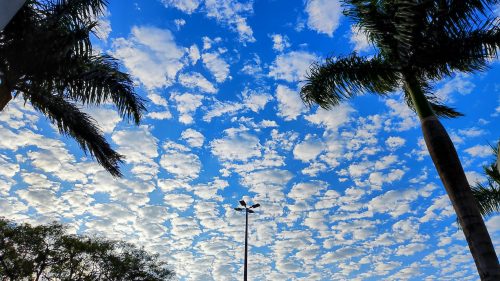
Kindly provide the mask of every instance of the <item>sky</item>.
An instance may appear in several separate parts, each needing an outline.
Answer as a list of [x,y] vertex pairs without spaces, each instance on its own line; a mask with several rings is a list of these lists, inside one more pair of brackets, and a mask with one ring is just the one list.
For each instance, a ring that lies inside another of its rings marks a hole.
[[[113,55],[134,78],[137,93],[147,100],[148,113],[139,127],[121,120],[111,105],[83,109],[96,119],[112,146],[126,158],[121,179],[112,178],[94,161],[82,153],[75,141],[60,135],[48,121],[19,98],[12,101],[0,116],[0,213],[10,219],[38,224],[56,221],[66,224],[71,232],[98,235],[129,241],[161,255],[175,271],[179,280],[240,280],[243,274],[244,214],[233,210],[241,199],[262,205],[249,219],[249,280],[478,280],[477,272],[452,208],[426,150],[416,115],[405,104],[400,91],[382,98],[371,94],[359,96],[329,111],[304,105],[298,96],[308,69],[313,62],[354,52],[367,56],[374,54],[364,35],[356,32],[350,20],[342,15],[338,0],[111,0],[93,42],[95,50]],[[442,101],[464,113],[464,117],[442,121],[455,144],[470,183],[485,182],[481,167],[493,161],[490,146],[500,139],[500,61],[492,61],[489,71],[475,74],[460,73],[434,84],[434,92]],[[498,253],[500,249],[500,214],[485,219]]]

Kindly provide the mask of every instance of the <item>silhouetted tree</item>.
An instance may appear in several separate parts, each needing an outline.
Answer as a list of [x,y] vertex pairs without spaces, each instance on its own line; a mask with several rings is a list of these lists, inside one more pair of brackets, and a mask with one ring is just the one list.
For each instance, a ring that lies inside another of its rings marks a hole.
[[158,255],[153,255],[128,243],[107,240],[80,235],[69,235],[63,226],[55,223],[47,225],[33,226],[26,224],[16,224],[8,220],[0,219],[0,280],[6,281],[23,280],[98,280],[121,281],[148,281],[171,280],[174,275],[173,271],[167,267],[167,264],[159,259]]
[[107,4],[107,0],[28,0],[11,21],[0,33],[0,110],[1,112],[14,96],[22,98],[54,123],[60,132],[75,139],[84,151],[94,157],[109,172],[114,176],[121,176],[119,165],[123,157],[112,149],[95,122],[90,116],[81,111],[77,105],[98,105],[110,101],[115,105],[119,113],[138,124],[145,109],[142,99],[135,94],[132,81],[129,75],[119,70],[119,65],[113,57],[103,54],[97,54],[92,47],[90,36],[97,25],[97,19]]
[[[500,173],[496,167],[496,161],[488,166],[485,166],[484,169],[487,179],[487,184],[485,185],[478,183],[472,187],[472,191],[474,196],[478,203],[479,209],[482,215],[485,217],[492,215],[492,214],[500,211]],[[498,154],[498,146],[492,150],[495,156]]]
[[491,9],[499,0],[470,0],[464,1],[442,0],[344,0],[345,15],[351,18],[359,29],[367,34],[369,41],[376,49],[377,53],[370,57],[362,57],[355,54],[343,57],[330,58],[323,64],[314,64],[300,93],[304,102],[310,105],[315,103],[326,109],[330,109],[347,99],[363,93],[373,93],[383,96],[402,88],[408,106],[415,110],[420,120],[425,141],[435,166],[452,203],[464,233],[481,279],[486,280],[500,280],[500,266],[490,237],[480,213],[452,141],[436,116],[455,117],[462,115],[452,108],[440,103],[431,91],[432,82],[448,77],[456,72],[475,72],[485,70],[491,60],[497,58],[497,52],[500,47],[500,19],[491,14]]

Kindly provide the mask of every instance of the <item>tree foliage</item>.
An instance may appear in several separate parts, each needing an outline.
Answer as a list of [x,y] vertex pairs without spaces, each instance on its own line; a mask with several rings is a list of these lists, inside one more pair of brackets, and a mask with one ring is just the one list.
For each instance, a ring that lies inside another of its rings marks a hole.
[[98,24],[97,20],[107,4],[107,0],[28,0],[6,27],[0,31],[0,111],[4,108],[11,99],[18,96],[32,104],[34,108],[44,114],[58,128],[59,132],[75,139],[85,153],[89,153],[109,172],[115,176],[120,176],[119,164],[122,162],[123,156],[114,151],[93,119],[81,110],[80,106],[100,105],[105,103],[112,102],[121,116],[139,124],[145,109],[143,101],[134,91],[133,82],[128,74],[120,71],[118,62],[113,57],[103,54],[97,54],[91,43],[91,36]]
[[406,84],[410,77],[421,88],[436,115],[451,118],[463,115],[444,104],[431,92],[433,81],[439,80],[451,75],[455,72],[474,72],[486,69],[490,61],[498,56],[500,45],[500,19],[492,15],[491,8],[499,0],[473,0],[467,1],[433,0],[344,0],[344,14],[352,20],[357,30],[365,34],[377,52],[374,56],[364,57],[355,53],[345,56],[327,58],[325,62],[313,64],[301,92],[302,100],[309,105],[316,104],[328,110],[345,100],[354,96],[366,93],[385,95],[398,89],[403,88],[407,103],[414,110],[414,105],[410,97],[409,90]]
[[158,255],[153,255],[128,243],[84,236],[67,234],[66,230],[62,225],[54,223],[48,225],[32,226],[28,224],[17,224],[5,219],[0,219],[0,280],[10,281],[21,280],[65,280],[69,281],[78,280],[141,281],[171,280],[174,275],[173,271],[167,267],[167,264],[159,259]]
[[[472,187],[472,191],[475,198],[478,203],[478,206],[482,215],[485,217],[489,216],[495,213],[500,212],[500,173],[496,165],[497,165],[495,160],[493,163],[488,166],[484,166],[484,171],[486,175],[487,179],[487,183],[485,185],[480,183],[476,183],[476,185]],[[492,148],[494,156],[496,156],[498,152],[498,145],[497,148]]]

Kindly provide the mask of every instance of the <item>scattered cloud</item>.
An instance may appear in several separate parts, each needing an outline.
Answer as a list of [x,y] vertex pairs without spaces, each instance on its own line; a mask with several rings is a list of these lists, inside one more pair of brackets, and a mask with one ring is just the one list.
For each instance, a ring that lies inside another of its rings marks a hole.
[[328,36],[332,37],[334,32],[339,26],[342,13],[342,10],[340,2],[336,0],[307,0],[305,9],[308,15],[307,24],[309,28],[318,32],[319,33],[327,34]]
[[123,38],[121,37],[113,40],[113,47],[112,54],[123,62],[125,66],[130,72],[136,78],[148,89],[162,88],[172,85],[178,72],[183,68],[185,63],[183,59],[185,52],[181,47],[177,46],[173,35],[169,30],[146,26],[133,26],[129,38]]

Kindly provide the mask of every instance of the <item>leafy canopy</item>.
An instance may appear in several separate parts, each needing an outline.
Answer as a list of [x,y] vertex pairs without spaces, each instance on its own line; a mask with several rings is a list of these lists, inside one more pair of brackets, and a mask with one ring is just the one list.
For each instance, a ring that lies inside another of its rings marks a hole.
[[15,97],[20,96],[37,110],[43,113],[58,129],[60,133],[74,138],[85,153],[89,153],[109,172],[115,176],[120,176],[119,163],[123,161],[123,156],[114,151],[93,119],[87,114],[81,111],[80,105],[87,106],[100,105],[112,102],[121,116],[138,124],[145,110],[143,100],[134,93],[133,81],[128,74],[120,71],[118,62],[111,56],[103,54],[97,54],[91,43],[91,36],[97,26],[97,19],[107,4],[107,0],[29,0],[0,34],[0,99],[10,100],[12,93]]
[[79,235],[70,235],[62,225],[54,223],[47,225],[32,226],[28,224],[16,224],[11,221],[0,218],[0,276],[2,280],[73,280],[150,281],[171,280],[175,274],[168,268],[167,264],[159,259],[158,255],[153,255],[131,244]]
[[376,54],[371,57],[362,57],[355,53],[347,56],[329,58],[323,63],[317,63],[312,66],[301,91],[301,96],[304,102],[309,105],[316,103],[325,109],[329,109],[347,99],[360,94],[369,93],[384,95],[403,87],[407,104],[414,108],[406,83],[411,82],[421,88],[434,112],[440,117],[458,117],[462,114],[443,104],[431,92],[432,82],[449,76],[457,71],[466,73],[484,70],[492,59],[496,58],[500,43],[500,19],[492,15],[491,8],[499,0],[472,0],[464,1],[442,0],[344,0],[344,14],[350,18],[359,32],[365,33],[369,41],[376,48]]

